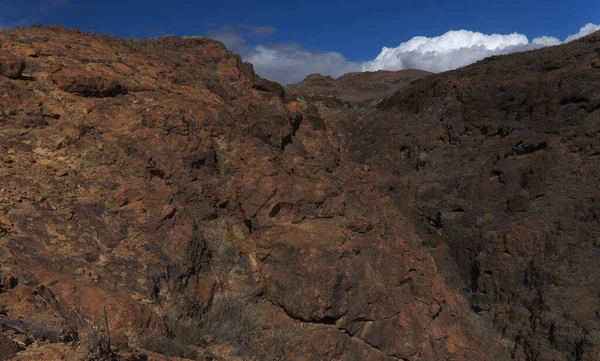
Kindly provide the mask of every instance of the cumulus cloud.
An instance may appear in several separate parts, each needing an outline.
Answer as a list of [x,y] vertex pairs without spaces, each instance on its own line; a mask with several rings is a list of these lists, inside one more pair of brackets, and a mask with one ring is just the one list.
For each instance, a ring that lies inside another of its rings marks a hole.
[[593,33],[600,30],[600,25],[592,24],[593,23],[589,23],[582,27],[578,33],[571,35],[566,38],[565,42],[569,42],[575,40]]
[[494,34],[490,35],[464,30],[450,31],[438,37],[416,37],[393,48],[384,47],[378,56],[374,60],[363,63],[362,71],[372,71],[382,69],[394,70],[416,68],[436,72],[457,68],[474,62],[488,56],[498,54],[526,46],[530,43],[525,35],[515,33],[507,35]]
[[312,52],[300,46],[292,44],[283,44],[285,45],[267,46],[261,45],[254,47],[246,55],[242,54],[244,61],[248,61],[253,64],[256,72],[264,78],[275,80],[283,84],[290,84],[299,82],[307,75],[314,73],[328,74],[337,77],[346,73],[360,70],[360,64],[348,61],[343,55],[337,52]]
[[363,63],[361,69],[365,71],[373,71],[381,69],[392,70],[409,69],[413,68],[435,72],[451,70],[468,65],[490,56],[499,55],[532,50],[548,46],[558,45],[562,43],[558,38],[547,36],[537,37],[530,41],[525,35],[516,33],[503,35],[499,34],[488,35],[478,32],[462,30],[448,32],[438,37],[416,37],[394,48],[384,47],[380,53],[374,60]]
[[537,37],[531,40],[527,36],[518,33],[506,34],[486,34],[465,30],[454,30],[435,37],[417,36],[395,47],[384,47],[374,59],[361,62],[351,62],[338,52],[314,52],[296,44],[276,44],[251,46],[246,43],[246,38],[253,36],[268,36],[275,32],[274,28],[240,24],[241,25],[221,27],[208,32],[208,36],[222,41],[233,51],[241,54],[244,60],[253,63],[257,73],[265,78],[275,80],[283,84],[297,83],[313,72],[337,77],[351,71],[362,71],[418,69],[436,72],[451,70],[468,65],[490,56],[526,51],[566,43],[600,30],[600,25],[590,24],[585,25],[575,34],[568,36],[564,41],[550,36]]
[[548,36],[541,36],[543,37],[538,37],[533,39],[532,42],[533,44],[543,46],[551,46],[560,45],[561,41],[557,38]]
[[[416,37],[393,48],[384,47],[378,56],[373,60],[363,63],[361,70],[366,71],[372,71],[381,69],[392,70],[408,69],[413,68],[436,72],[451,70],[468,65],[490,56],[519,52],[557,45],[564,43],[555,37],[545,36],[534,38],[531,42],[525,35],[516,33],[504,35],[498,34],[489,35],[465,30],[449,31],[439,37]],[[564,42],[568,42],[590,34],[600,29],[600,25],[587,24],[577,33],[567,37]]]
[[360,64],[356,62],[350,62],[341,54],[337,52],[312,52],[297,44],[274,44],[250,46],[245,39],[249,37],[267,37],[275,33],[277,29],[267,26],[260,26],[245,24],[237,24],[210,28],[206,33],[207,37],[223,42],[227,48],[243,56],[243,60],[253,64],[256,72],[264,78],[275,80],[283,84],[291,84],[301,81],[306,75],[314,73],[328,74],[336,77],[352,71],[360,71]]
[[[464,30],[458,30],[449,32],[437,37],[416,37],[394,48],[384,47],[378,56],[373,60],[362,63],[361,70],[366,71],[372,71],[381,69],[396,70],[413,68],[436,72],[451,70],[468,65],[484,58],[494,55],[506,54],[537,49],[548,46],[561,45],[562,41],[555,37],[543,36],[535,38],[530,41],[525,35],[516,33],[503,35],[499,34],[486,35],[481,33]],[[589,34],[600,29],[600,25],[587,24],[576,34],[568,36],[564,42],[568,42]]]

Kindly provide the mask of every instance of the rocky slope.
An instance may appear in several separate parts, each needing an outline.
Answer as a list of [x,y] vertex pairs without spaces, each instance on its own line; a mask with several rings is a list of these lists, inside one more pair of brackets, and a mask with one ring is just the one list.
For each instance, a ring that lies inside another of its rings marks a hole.
[[[596,34],[564,46],[490,59],[457,71],[436,75],[389,73],[352,74],[332,81],[335,92],[322,91],[315,76],[289,90],[257,76],[252,68],[217,42],[200,38],[129,41],[54,27],[0,31],[0,358],[19,360],[197,360],[597,360],[600,353],[599,285],[600,268],[594,261],[600,250],[599,172],[600,95],[595,86],[600,77],[600,35]],[[394,85],[401,91],[382,101]]]
[[447,281],[468,297],[473,311],[488,324],[493,324],[515,360],[600,360],[600,266],[596,260],[600,254],[600,106],[600,32],[568,44],[510,56],[494,57],[456,71],[427,77],[412,86],[398,92],[358,118],[347,117],[341,134],[351,159],[392,175],[402,186],[395,188],[392,196],[400,205],[408,203],[421,225],[419,234],[430,249]]
[[492,334],[470,310],[467,300],[447,284],[411,222],[395,203],[388,190],[396,181],[348,158],[331,123],[294,101],[285,104],[281,86],[257,77],[251,68],[217,42],[198,38],[172,38],[135,42],[51,27],[0,32],[0,72],[1,205],[2,209],[0,326],[9,340],[19,341],[22,349],[14,360],[98,359],[163,360],[167,359],[344,360],[474,360],[501,359],[503,351]]

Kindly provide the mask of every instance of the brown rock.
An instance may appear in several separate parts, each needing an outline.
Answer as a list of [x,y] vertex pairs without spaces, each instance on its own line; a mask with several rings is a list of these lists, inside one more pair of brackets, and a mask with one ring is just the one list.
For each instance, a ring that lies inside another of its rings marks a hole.
[[[194,325],[222,299],[240,299],[219,315],[217,325],[167,342],[194,343],[210,340],[200,351],[231,361],[238,337],[224,337],[219,327],[259,339],[261,350],[243,348],[251,359],[289,339],[280,360],[515,360],[593,358],[597,353],[597,279],[600,274],[594,240],[599,231],[596,86],[600,75],[588,66],[597,57],[598,35],[557,47],[489,59],[456,71],[428,76],[421,72],[380,72],[339,77],[313,76],[287,92],[294,101],[284,105],[281,86],[261,80],[250,66],[217,42],[202,38],[165,38],[135,42],[54,27],[0,31],[0,40],[19,58],[31,53],[30,46],[13,39],[43,37],[29,81],[12,81],[0,104],[7,119],[0,123],[0,145],[17,150],[0,174],[12,228],[0,236],[0,262],[4,279],[0,303],[10,305],[10,316],[29,326],[38,320],[56,320],[56,313],[80,312],[86,320],[102,320],[106,308],[112,337],[118,347],[137,347],[136,335],[167,335],[178,323]],[[85,351],[60,342],[50,342],[17,353],[21,360],[83,359]],[[68,170],[70,177],[59,179],[55,169]],[[150,358],[168,360],[173,357],[147,352]]]
[[6,50],[0,50],[0,74],[8,78],[13,79],[19,79],[25,69],[25,63],[24,59]]
[[68,170],[64,169],[60,169],[55,172],[55,175],[58,177],[63,177],[69,174]]
[[13,225],[13,224],[7,216],[1,213],[0,214],[0,225],[9,226],[9,227]]
[[372,225],[371,223],[368,219],[364,218],[357,218],[350,220],[348,223],[348,229],[352,230],[353,232],[360,233],[365,233],[372,229]]
[[283,87],[279,84],[275,82],[265,79],[256,76],[253,86],[255,89],[269,93],[271,93],[275,95],[282,100],[286,99],[285,98],[285,91]]
[[122,83],[119,79],[112,75],[98,72],[69,69],[64,69],[52,74],[52,79],[57,86],[64,91],[86,97],[113,97],[120,94],[126,94],[128,90],[127,86]]
[[0,361],[11,360],[16,355],[19,350],[19,348],[17,344],[4,335],[0,333]]

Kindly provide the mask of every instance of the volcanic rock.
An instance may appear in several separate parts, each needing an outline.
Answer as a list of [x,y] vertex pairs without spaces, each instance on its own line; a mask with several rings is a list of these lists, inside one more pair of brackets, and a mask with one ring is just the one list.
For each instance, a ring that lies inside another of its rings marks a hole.
[[[596,243],[599,227],[597,76],[593,71],[599,43],[597,34],[562,46],[485,60],[469,67],[438,75],[380,72],[333,78],[313,76],[288,90],[255,74],[251,66],[218,42],[199,37],[132,41],[56,27],[0,31],[4,51],[26,61],[25,76],[0,77],[0,141],[4,151],[0,165],[0,206],[11,226],[0,231],[0,320],[34,342],[15,356],[22,361],[83,358],[92,339],[104,346],[110,330],[111,347],[97,348],[104,358],[175,360],[181,359],[400,360],[594,360],[599,353]],[[316,87],[336,89],[320,95]]]
[[[600,51],[600,32],[587,37],[561,46],[488,59],[455,71],[426,77],[381,102],[374,111],[363,111],[354,117],[346,113],[340,123],[350,159],[392,175],[401,185],[389,194],[398,203],[407,205],[420,225],[418,233],[426,242],[449,283],[462,290],[481,319],[494,327],[510,345],[512,358],[518,360],[596,360],[599,346],[585,341],[587,336],[600,328],[598,286],[600,268],[594,260],[599,254],[593,243],[600,232],[599,204],[600,94],[595,84],[600,81],[600,72],[592,70]],[[426,152],[426,167],[420,167],[422,152]],[[439,265],[455,265],[455,271]]]
[[25,63],[24,59],[19,57],[12,53],[3,49],[0,49],[0,75],[12,79],[17,79],[21,77],[23,72],[25,69]]

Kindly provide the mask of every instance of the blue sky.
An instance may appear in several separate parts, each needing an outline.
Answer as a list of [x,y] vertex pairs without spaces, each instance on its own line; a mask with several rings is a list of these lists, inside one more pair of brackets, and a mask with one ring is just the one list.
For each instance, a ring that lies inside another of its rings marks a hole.
[[[0,0],[0,26],[9,27],[36,22],[62,25],[86,31],[110,33],[120,37],[146,38],[168,35],[201,35],[219,38],[235,51],[260,63],[252,47],[259,45],[282,52],[300,51],[306,54],[333,54],[343,57],[343,61],[336,58],[331,69],[347,64],[355,64],[346,68],[355,71],[359,62],[370,61],[380,55],[383,47],[395,47],[417,36],[431,38],[440,36],[451,30],[467,30],[484,34],[510,34],[515,32],[524,35],[530,40],[543,36],[552,36],[562,41],[569,35],[577,33],[586,23],[600,24],[600,1],[596,0],[528,0],[482,1],[470,0],[454,1],[432,0],[346,0],[307,0],[299,1],[271,0],[254,2],[237,0],[213,1],[106,0],[102,1],[78,0]],[[283,82],[291,80],[284,77]]]

